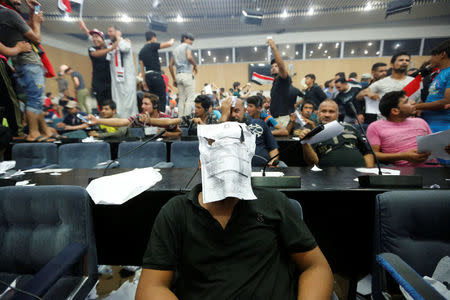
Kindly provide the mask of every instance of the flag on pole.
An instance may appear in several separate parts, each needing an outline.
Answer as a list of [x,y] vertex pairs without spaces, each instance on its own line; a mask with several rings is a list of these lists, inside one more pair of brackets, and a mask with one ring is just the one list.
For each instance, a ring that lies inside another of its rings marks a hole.
[[82,13],[83,0],[58,0],[58,7],[61,11],[63,13],[71,14],[71,13],[76,11],[80,12],[80,17]]
[[402,89],[407,93],[405,94],[409,97],[417,92],[421,87],[422,78],[421,74],[419,74],[407,85]]
[[252,74],[252,81],[258,84],[263,85],[261,84],[266,84],[270,85],[273,84],[274,78],[269,76],[267,76],[254,72]]

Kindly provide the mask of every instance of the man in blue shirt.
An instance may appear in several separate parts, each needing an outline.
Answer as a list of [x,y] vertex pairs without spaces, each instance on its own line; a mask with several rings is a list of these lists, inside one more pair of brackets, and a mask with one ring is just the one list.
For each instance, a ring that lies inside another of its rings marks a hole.
[[274,136],[288,136],[289,132],[270,115],[264,112],[261,112],[262,106],[263,96],[257,96],[252,96],[247,99],[247,112],[250,117],[254,119],[262,119],[270,130]]
[[444,108],[450,104],[450,40],[447,40],[433,50],[430,61],[431,68],[439,68],[440,72],[434,79],[429,88],[429,94],[425,102],[416,104],[416,110],[423,110],[422,116],[428,123],[433,132],[443,131],[449,129],[450,121],[450,110]]

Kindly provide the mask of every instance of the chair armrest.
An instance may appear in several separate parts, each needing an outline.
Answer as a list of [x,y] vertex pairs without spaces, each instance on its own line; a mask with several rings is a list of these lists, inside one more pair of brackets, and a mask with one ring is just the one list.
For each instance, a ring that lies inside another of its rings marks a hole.
[[413,269],[407,264],[398,256],[392,253],[383,253],[376,256],[376,261],[393,277],[395,281],[405,289],[413,299],[442,300],[445,298],[440,294],[431,286]]
[[[87,246],[80,243],[72,243],[66,247],[55,257],[51,260],[30,280],[26,284],[23,289],[28,292],[41,297],[50,289],[52,285],[64,275],[73,265],[81,260],[87,252]],[[28,300],[35,300],[35,298],[18,292],[13,299]]]

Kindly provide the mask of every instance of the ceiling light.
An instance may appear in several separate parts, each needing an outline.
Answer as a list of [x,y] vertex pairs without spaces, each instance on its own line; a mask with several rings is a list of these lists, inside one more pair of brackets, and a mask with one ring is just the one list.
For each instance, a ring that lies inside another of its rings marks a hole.
[[339,47],[339,43],[336,43],[335,48],[338,48]]
[[125,14],[121,16],[120,21],[126,23],[127,23],[131,22],[131,18],[127,15]]
[[373,7],[372,6],[370,2],[369,3],[368,2],[364,8],[364,11],[368,11],[372,10]]
[[351,53],[352,54],[356,53],[355,52],[352,48]]
[[208,56],[211,56],[211,52],[208,50],[207,52]]
[[372,46],[373,44],[374,43],[370,42],[369,41],[368,46]]
[[368,50],[364,50],[364,54],[367,55],[368,54]]
[[160,56],[159,59],[160,63],[162,60],[162,58]]
[[310,53],[311,54],[314,52],[311,50]]
[[282,55],[285,56],[286,54],[286,52],[282,52]]
[[229,60],[229,56],[226,56],[226,60]]
[[307,15],[308,14],[309,15],[313,15],[314,13],[314,8],[311,7],[308,11]]
[[284,18],[288,17],[287,11],[285,9],[281,15],[282,18]]
[[244,10],[242,10],[242,14],[246,17],[248,16],[247,12]]
[[213,61],[216,62],[216,57],[213,57]]
[[400,45],[401,44],[397,43],[394,48],[396,49],[400,47]]
[[299,55],[299,52],[297,51],[294,53],[297,55]]
[[181,15],[178,14],[176,20],[176,22],[180,23],[184,21],[183,20],[181,16]]
[[290,45],[286,45],[286,48],[289,49],[290,47]]
[[204,62],[204,59],[202,57],[201,61]]
[[323,45],[321,42],[318,46],[318,49],[321,49]]
[[256,47],[254,47],[254,51],[257,52],[258,48]]
[[324,53],[327,53],[329,51],[325,50]]
[[198,55],[197,52],[194,52],[194,55],[197,56]]
[[328,59],[331,59],[331,56],[328,56]]
[[379,55],[381,53],[378,51],[377,50],[376,55]]

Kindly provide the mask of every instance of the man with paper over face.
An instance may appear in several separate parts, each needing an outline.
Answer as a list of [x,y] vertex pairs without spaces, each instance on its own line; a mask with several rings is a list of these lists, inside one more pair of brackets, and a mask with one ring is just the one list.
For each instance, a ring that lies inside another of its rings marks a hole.
[[[333,279],[330,267],[310,232],[286,196],[275,190],[251,187],[251,159],[255,150],[255,137],[244,124],[236,122],[227,122],[219,124],[198,126],[198,131],[202,181],[187,194],[174,197],[162,208],[154,223],[147,250],[143,259],[143,268],[135,299],[330,299],[333,285]],[[175,270],[178,276],[174,278]]]

